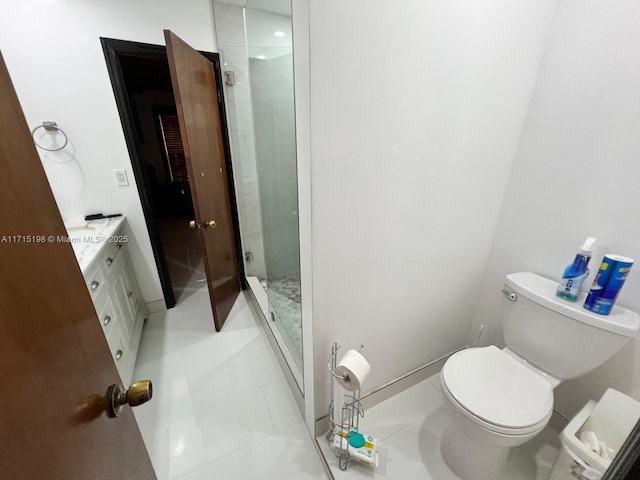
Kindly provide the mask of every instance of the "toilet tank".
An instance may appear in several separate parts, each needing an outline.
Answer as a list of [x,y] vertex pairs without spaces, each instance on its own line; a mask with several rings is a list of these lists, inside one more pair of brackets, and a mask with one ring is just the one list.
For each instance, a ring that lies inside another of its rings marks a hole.
[[557,282],[529,272],[508,274],[505,279],[503,293],[502,318],[505,341],[508,348],[541,369],[562,380],[581,376],[600,366],[613,356],[631,339],[640,333],[640,318],[637,313],[616,305],[609,316],[602,316],[591,312],[583,308],[585,292],[576,303],[555,297]]

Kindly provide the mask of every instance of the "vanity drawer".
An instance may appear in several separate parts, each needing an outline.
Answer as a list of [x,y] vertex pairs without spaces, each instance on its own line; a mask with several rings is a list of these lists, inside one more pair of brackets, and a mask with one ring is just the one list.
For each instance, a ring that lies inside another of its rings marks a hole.
[[128,349],[125,343],[120,335],[116,335],[113,339],[109,341],[109,345],[111,352],[113,358],[118,371],[120,373],[121,377],[126,369],[126,367],[129,355]]
[[105,336],[110,343],[114,340],[113,337],[112,332],[119,330],[118,328],[119,322],[119,315],[116,308],[114,306],[111,298],[107,297],[106,301],[102,307],[98,312],[98,319],[103,329]]
[[99,262],[95,262],[86,272],[85,277],[86,284],[92,299],[95,301],[101,293],[106,287],[106,278],[100,266]]
[[116,264],[118,259],[121,255],[122,250],[125,248],[125,244],[121,242],[117,243],[116,242],[112,242],[105,247],[105,251],[101,254],[100,261],[108,276],[110,274]]

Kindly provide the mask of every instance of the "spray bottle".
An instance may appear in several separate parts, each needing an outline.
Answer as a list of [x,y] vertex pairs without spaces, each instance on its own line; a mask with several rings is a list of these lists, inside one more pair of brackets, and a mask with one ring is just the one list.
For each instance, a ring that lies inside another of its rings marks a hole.
[[596,238],[592,237],[588,237],[580,248],[572,264],[567,266],[560,282],[556,294],[557,296],[572,302],[576,302],[580,295],[582,284],[589,273],[588,264],[594,249]]

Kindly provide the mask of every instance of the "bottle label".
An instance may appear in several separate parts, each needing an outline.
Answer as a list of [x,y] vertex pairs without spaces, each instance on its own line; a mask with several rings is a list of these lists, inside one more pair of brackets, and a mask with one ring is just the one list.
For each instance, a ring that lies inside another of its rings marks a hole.
[[583,274],[575,277],[567,278],[563,278],[560,282],[557,292],[557,296],[566,299],[570,301],[577,301],[580,294],[580,289],[583,282],[586,278],[588,274],[588,271]]

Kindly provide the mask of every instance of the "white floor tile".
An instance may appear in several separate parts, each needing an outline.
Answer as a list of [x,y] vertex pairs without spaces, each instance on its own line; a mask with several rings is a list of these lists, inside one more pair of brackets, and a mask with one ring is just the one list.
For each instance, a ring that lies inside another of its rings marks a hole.
[[[154,399],[134,411],[158,478],[162,480],[227,478],[231,479],[286,478],[319,479],[326,478],[324,471],[315,467],[322,464],[302,421],[302,417],[262,328],[243,294],[237,300],[221,332],[215,333],[206,285],[183,294],[180,302],[174,309],[152,315],[145,326],[134,373],[136,379],[150,378],[154,383]],[[286,455],[288,465],[283,471],[285,476],[278,476],[276,465],[280,465]],[[250,459],[253,455],[260,469],[252,469]],[[263,452],[271,452],[272,459]]]
[[171,459],[169,443],[169,427],[165,426],[154,430],[146,431],[142,431],[142,436],[156,474],[158,480],[168,480],[170,477],[170,467]]
[[176,420],[192,413],[193,409],[189,386],[184,378],[178,378],[172,381],[156,385],[154,383],[152,400],[133,409],[136,420],[141,431],[153,430],[167,425]]
[[239,448],[246,446],[275,432],[275,428],[269,414],[262,390],[258,388],[242,395],[221,403],[211,404],[207,409],[199,409],[194,412],[203,440],[213,442],[220,438],[225,438]]
[[233,357],[229,362],[233,384],[236,395],[240,395],[245,393],[254,388],[261,386],[279,379],[284,376],[276,359],[272,351],[269,347],[263,347],[250,351],[243,351]]
[[252,479],[252,475],[247,456],[245,451],[241,450],[195,472],[182,477],[181,480],[213,480],[218,479],[241,480],[248,480]]
[[209,430],[210,435],[203,435],[200,424],[200,420],[193,415],[189,415],[173,422],[167,426],[151,431],[144,432],[143,436],[153,464],[158,473],[158,464],[161,470],[168,473],[167,478],[176,478],[196,471],[225,457],[239,450],[234,438],[225,436],[230,430],[220,426],[218,432],[222,435],[217,437]]
[[440,377],[440,373],[439,373],[429,378],[430,383],[439,391],[441,391]]
[[[352,461],[345,473],[339,470],[337,460],[329,449],[323,434],[316,439],[336,480],[382,479],[393,480],[400,478],[406,478],[426,480],[460,480],[448,467],[442,457],[440,450],[441,437],[449,421],[439,390],[439,376],[434,376],[367,410],[360,424],[363,432],[380,438],[379,449],[379,467],[373,468]],[[536,480],[544,477],[545,472],[538,472],[534,457],[545,445],[558,447],[558,433],[547,426],[536,438],[524,445],[512,450],[507,469],[499,480]]]
[[382,440],[408,425],[417,421],[441,405],[440,394],[429,381],[423,381],[365,411],[365,415],[360,424],[362,432]]
[[[214,334],[214,329],[212,325],[207,331],[174,330],[170,327],[173,319],[168,319],[166,312],[158,312],[151,315],[144,328],[138,354],[141,362],[155,359],[174,351],[197,344],[207,338],[207,333],[209,336]],[[151,322],[157,322],[159,325],[152,325]]]
[[310,440],[304,422],[301,420],[269,437],[253,444],[246,449],[254,479],[269,480],[311,480],[326,479],[326,474],[314,446]]
[[140,344],[133,376],[133,380],[148,379],[152,379],[154,387],[167,382],[170,382],[177,377],[181,376],[183,371],[180,351],[163,352],[161,347],[153,344],[154,339],[152,335],[148,335],[149,330],[145,328],[143,335],[143,340]]
[[222,363],[210,369],[204,368],[195,368],[191,371],[186,371],[184,375],[190,391],[193,410],[197,411],[210,409],[212,405],[231,400],[235,397],[231,375],[228,363]]
[[244,338],[241,331],[229,329],[229,331],[225,331],[223,326],[223,331],[219,333],[213,333],[207,336],[202,336],[201,341],[184,348],[179,352],[181,364],[184,372],[194,375],[202,375],[210,373],[217,370],[220,365],[226,364],[248,348],[248,345]]
[[279,430],[296,422],[302,418],[302,414],[289,387],[286,380],[283,378],[263,386],[262,388],[270,416],[275,428]]

